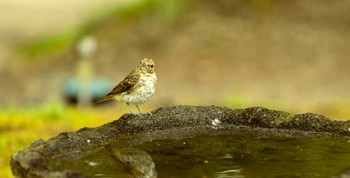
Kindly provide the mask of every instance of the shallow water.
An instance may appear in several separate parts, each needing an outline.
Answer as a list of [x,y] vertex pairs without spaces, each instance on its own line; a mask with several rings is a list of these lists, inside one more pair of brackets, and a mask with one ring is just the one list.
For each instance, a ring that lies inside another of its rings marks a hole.
[[350,168],[350,144],[345,140],[341,140],[329,138],[306,139],[281,137],[267,138],[257,138],[253,136],[233,135],[228,136],[220,136],[200,138],[193,138],[181,140],[165,140],[149,142],[138,146],[121,148],[115,145],[108,146],[94,154],[76,161],[68,161],[56,166],[61,169],[69,169],[81,171],[87,175],[94,177],[127,177],[127,174],[145,175],[157,174],[159,178],[166,177],[200,177],[204,178],[209,177],[318,177],[331,177],[346,169]]

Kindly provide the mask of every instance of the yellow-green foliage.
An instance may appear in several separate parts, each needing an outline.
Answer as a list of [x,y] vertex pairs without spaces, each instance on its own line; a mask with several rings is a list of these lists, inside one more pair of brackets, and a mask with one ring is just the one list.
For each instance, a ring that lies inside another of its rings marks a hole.
[[34,41],[26,42],[18,47],[18,53],[28,59],[32,60],[38,57],[51,54],[60,53],[64,53],[64,51],[69,51],[69,49],[73,48],[78,39],[85,35],[90,35],[94,33],[100,26],[102,24],[107,21],[119,21],[120,23],[124,23],[129,21],[133,21],[142,18],[148,14],[152,13],[157,15],[163,20],[167,23],[173,23],[183,12],[189,4],[188,0],[171,0],[166,1],[160,0],[143,0],[136,3],[132,3],[127,5],[117,5],[106,8],[102,10],[96,11],[91,17],[89,21],[84,22],[79,26],[75,28],[68,31],[53,35],[40,37],[40,38]]
[[84,127],[95,127],[111,121],[120,117],[121,114],[114,111],[90,109],[82,110],[58,104],[51,104],[51,105],[39,108],[21,109],[16,107],[8,109],[0,109],[0,178],[13,177],[11,172],[9,163],[10,161],[10,156],[14,153],[27,147],[36,140],[41,139],[46,139],[55,136],[61,132],[74,131]]

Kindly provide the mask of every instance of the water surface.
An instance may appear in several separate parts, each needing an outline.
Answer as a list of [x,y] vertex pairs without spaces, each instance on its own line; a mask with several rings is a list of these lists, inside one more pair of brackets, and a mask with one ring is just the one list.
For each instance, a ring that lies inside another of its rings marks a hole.
[[208,137],[200,138],[194,138],[179,140],[168,140],[154,141],[131,147],[120,147],[116,145],[112,145],[100,150],[94,154],[76,161],[68,161],[56,166],[61,169],[69,169],[81,171],[87,175],[94,177],[127,177],[127,174],[150,175],[156,175],[161,178],[166,177],[198,177],[202,178],[211,177],[295,177],[331,177],[350,167],[350,144],[346,140],[342,140],[329,138],[303,138],[305,139],[297,138],[281,137],[257,138],[256,136],[242,135],[237,135]]

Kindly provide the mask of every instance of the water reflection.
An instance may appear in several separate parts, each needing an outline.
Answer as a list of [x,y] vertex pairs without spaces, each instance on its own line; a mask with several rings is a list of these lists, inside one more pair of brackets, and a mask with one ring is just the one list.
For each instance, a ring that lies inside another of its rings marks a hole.
[[[210,157],[207,159],[197,158],[194,153],[193,157],[188,157],[164,152],[162,153],[155,153],[158,155],[154,155],[158,162],[163,162],[158,165],[163,171],[163,176],[178,177],[200,177],[207,178],[205,177],[227,178],[227,177],[240,178],[244,177],[242,174],[242,168],[237,165],[233,165],[232,160],[232,155],[228,154],[214,158]],[[105,149],[108,155],[113,159],[116,168],[123,172],[126,177],[139,178],[156,178],[157,176],[156,166],[150,154],[146,151],[131,147],[120,147],[116,145],[106,145]],[[187,148],[192,150],[192,146],[186,146],[186,142],[182,142],[183,149],[178,144],[177,149],[184,150]],[[87,163],[91,166],[95,166],[99,164],[92,161]],[[164,175],[164,166],[168,166],[171,170],[166,171],[166,175]],[[221,160],[226,165],[220,167],[217,160]],[[94,177],[105,177],[108,175],[100,174],[95,174]],[[163,144],[157,143],[156,147],[167,147]],[[166,158],[159,160],[159,155],[166,156]],[[151,154],[155,154],[153,150]]]
[[244,176],[243,177],[241,170],[243,170],[238,167],[234,168],[236,169],[224,170],[226,171],[217,172],[215,177],[218,178],[243,178]]
[[140,144],[132,147],[121,143],[112,144],[107,146],[93,154],[79,160],[65,162],[58,166],[61,169],[70,169],[79,171],[91,177],[118,177],[122,178],[135,177],[163,177],[184,178],[188,177],[209,178],[214,177],[218,178],[233,177],[239,178],[248,177],[331,177],[348,168],[350,160],[350,147],[348,142],[331,138],[317,139],[300,139],[287,137],[265,138],[257,138],[253,136],[236,134],[238,135],[192,138],[177,140],[157,140]]
[[155,165],[151,157],[147,152],[133,148],[121,148],[113,147],[110,145],[108,145],[104,148],[106,149],[108,154],[112,157],[117,167],[123,171],[128,177],[143,178],[156,178],[157,176]]

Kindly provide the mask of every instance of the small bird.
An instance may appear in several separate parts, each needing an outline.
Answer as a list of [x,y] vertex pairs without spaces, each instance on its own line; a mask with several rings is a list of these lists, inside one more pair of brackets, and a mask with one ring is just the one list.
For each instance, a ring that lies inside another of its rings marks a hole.
[[149,100],[151,96],[155,93],[155,86],[158,80],[155,71],[155,64],[152,59],[145,58],[141,60],[138,68],[132,71],[109,93],[105,96],[97,100],[96,103],[98,103],[113,99],[119,102],[125,102],[127,105],[131,113],[134,114],[130,108],[130,104],[135,104],[140,114],[142,114],[142,112],[138,105],[143,104]]

